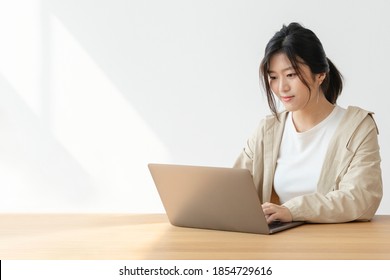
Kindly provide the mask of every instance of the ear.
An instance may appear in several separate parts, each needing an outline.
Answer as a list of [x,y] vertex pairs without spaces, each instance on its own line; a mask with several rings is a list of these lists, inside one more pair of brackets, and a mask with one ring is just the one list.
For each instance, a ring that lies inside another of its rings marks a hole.
[[323,73],[319,73],[317,77],[317,80],[319,84],[320,86],[324,80],[325,79],[327,74],[324,72]]

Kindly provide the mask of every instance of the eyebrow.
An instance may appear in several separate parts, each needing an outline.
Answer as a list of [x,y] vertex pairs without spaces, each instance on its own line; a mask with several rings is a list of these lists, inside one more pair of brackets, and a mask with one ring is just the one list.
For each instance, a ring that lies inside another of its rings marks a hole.
[[[282,68],[282,72],[285,72],[291,70],[296,70],[291,66],[288,67],[283,69]],[[268,70],[267,73],[276,73],[276,71],[270,70]]]

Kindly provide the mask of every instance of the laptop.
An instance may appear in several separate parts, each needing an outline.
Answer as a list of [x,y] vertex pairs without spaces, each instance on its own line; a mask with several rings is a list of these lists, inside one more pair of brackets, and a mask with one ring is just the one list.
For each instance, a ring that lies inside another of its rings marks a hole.
[[162,164],[149,163],[148,167],[170,222],[173,226],[240,232],[262,234],[271,234],[301,225],[304,222],[275,222],[268,225],[249,170],[232,168],[182,165]]

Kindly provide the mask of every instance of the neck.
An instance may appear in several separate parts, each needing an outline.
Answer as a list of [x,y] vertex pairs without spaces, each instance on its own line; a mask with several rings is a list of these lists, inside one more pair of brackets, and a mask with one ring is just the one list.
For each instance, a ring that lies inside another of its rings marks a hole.
[[333,111],[335,105],[330,103],[324,96],[323,98],[319,98],[318,102],[312,105],[308,104],[304,109],[292,112],[292,116],[293,122],[297,132],[304,132],[309,130],[322,121]]

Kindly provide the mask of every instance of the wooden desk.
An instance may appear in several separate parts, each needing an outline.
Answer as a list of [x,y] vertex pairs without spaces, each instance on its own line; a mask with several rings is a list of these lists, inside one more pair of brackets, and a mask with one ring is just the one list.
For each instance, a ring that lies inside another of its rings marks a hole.
[[159,214],[132,215],[127,214],[0,214],[0,259],[6,260],[19,259],[52,259],[63,260],[100,259],[104,260],[145,259],[269,259],[390,259],[390,216],[377,216],[370,222],[357,222],[342,224],[308,224],[272,235],[261,235],[174,227],[169,224],[165,215]]

